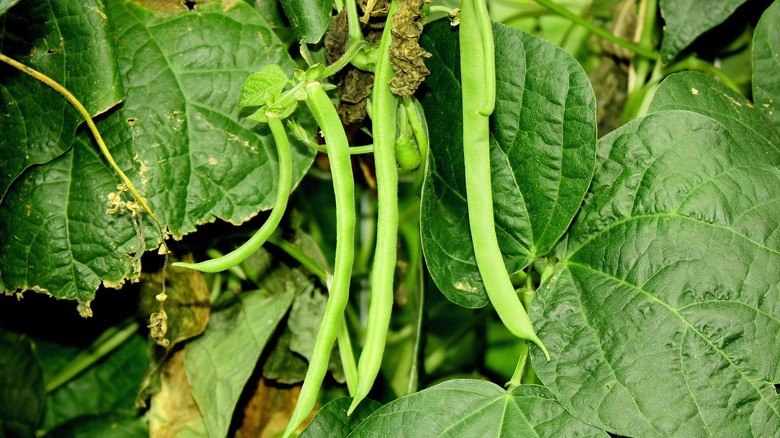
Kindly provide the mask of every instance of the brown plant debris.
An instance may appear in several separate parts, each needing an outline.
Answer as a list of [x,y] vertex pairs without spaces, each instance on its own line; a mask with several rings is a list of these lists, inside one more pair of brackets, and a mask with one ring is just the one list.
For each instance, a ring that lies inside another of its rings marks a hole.
[[424,59],[432,55],[420,46],[419,39],[423,29],[421,18],[422,7],[425,0],[399,0],[397,11],[393,18],[391,29],[393,41],[390,51],[391,55],[391,63],[395,73],[390,83],[391,90],[399,97],[406,99],[411,97],[430,72],[424,63]]

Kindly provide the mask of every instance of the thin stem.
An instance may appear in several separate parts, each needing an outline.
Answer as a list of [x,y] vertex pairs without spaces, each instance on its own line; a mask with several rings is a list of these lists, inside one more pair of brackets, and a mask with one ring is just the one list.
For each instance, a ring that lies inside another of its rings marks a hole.
[[45,389],[47,394],[51,393],[74,378],[120,346],[136,333],[139,328],[139,324],[132,320],[128,320],[118,326],[115,326],[108,329],[87,348],[81,352],[75,357],[50,380],[46,382]]
[[356,391],[358,379],[358,375],[354,352],[353,353],[352,345],[347,323],[346,318],[342,316],[337,337],[337,341],[341,360],[349,395],[354,396]]
[[322,74],[316,80],[331,76],[339,71],[351,62],[353,58],[357,55],[368,45],[363,39],[350,43],[350,44],[343,56],[342,56],[332,64],[326,67]]
[[349,37],[348,40],[352,45],[356,42],[364,40],[362,32],[356,4],[357,0],[346,0],[347,15],[348,21],[348,33]]
[[519,359],[514,372],[511,378],[505,385],[507,389],[507,392],[511,392],[513,390],[517,387],[521,385],[527,362],[528,358],[529,349],[527,341],[521,341],[521,351]]
[[147,203],[145,198],[139,193],[132,182],[116,163],[111,154],[87,109],[83,106],[79,100],[63,86],[46,75],[23,64],[1,53],[0,54],[0,60],[29,75],[50,87],[60,94],[74,107],[84,120],[94,137],[102,154],[111,167],[120,177],[137,202],[149,215],[157,226],[161,234],[163,248],[167,248],[164,239],[165,236],[160,222]]
[[572,12],[566,8],[557,4],[551,0],[533,0],[551,11],[560,15],[586,28],[597,36],[612,42],[641,56],[652,59],[657,59],[660,55],[654,51],[619,37]]
[[323,267],[312,258],[307,255],[292,243],[274,236],[270,236],[267,241],[282,250],[309,270],[313,274],[323,281],[327,281],[328,277],[328,274],[325,268]]

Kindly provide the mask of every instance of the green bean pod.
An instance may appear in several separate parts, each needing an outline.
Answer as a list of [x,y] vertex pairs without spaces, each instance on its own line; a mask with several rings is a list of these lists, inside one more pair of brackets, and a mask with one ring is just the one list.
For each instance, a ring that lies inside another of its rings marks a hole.
[[276,145],[279,167],[279,173],[276,199],[271,213],[265,223],[255,233],[250,239],[238,248],[224,256],[198,263],[175,262],[172,266],[186,268],[208,273],[220,272],[237,265],[245,260],[260,248],[277,228],[285,212],[292,187],[292,166],[291,149],[284,125],[280,119],[269,117],[268,122]]
[[495,78],[492,28],[485,5],[484,0],[464,0],[461,5],[461,17],[459,34],[463,121],[463,138],[467,203],[470,228],[477,266],[489,298],[503,323],[515,336],[532,342],[540,348],[549,361],[549,354],[535,332],[532,324],[511,282],[498,244],[494,221],[491,182],[489,116],[492,112],[495,101]]
[[354,258],[354,238],[356,219],[354,193],[354,185],[348,140],[336,110],[320,83],[314,82],[306,85],[307,105],[314,116],[326,141],[334,188],[337,214],[337,241],[333,276],[328,283],[330,293],[320,328],[318,333],[305,379],[294,410],[283,436],[288,438],[294,432],[312,411],[316,403],[318,394],[327,370],[330,355],[339,330],[348,300],[350,283]]
[[366,332],[365,344],[358,362],[358,386],[348,413],[351,414],[358,405],[368,394],[372,387],[381,366],[393,304],[393,284],[397,256],[396,252],[398,229],[398,173],[395,153],[396,123],[398,100],[390,89],[389,83],[394,73],[390,64],[391,22],[397,4],[393,0],[387,19],[379,47],[371,102],[375,168],[376,174],[378,197],[377,239],[371,276],[370,304]]

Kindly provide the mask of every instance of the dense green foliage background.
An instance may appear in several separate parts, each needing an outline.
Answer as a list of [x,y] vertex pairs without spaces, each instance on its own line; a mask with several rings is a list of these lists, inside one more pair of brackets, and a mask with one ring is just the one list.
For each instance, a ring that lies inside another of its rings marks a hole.
[[[463,170],[458,32],[441,12],[432,12],[422,37],[431,74],[417,95],[427,119],[432,148],[421,174],[401,172],[399,254],[394,313],[381,375],[368,401],[350,418],[339,355],[333,354],[319,412],[302,435],[311,436],[572,436],[774,436],[780,427],[780,113],[774,110],[780,97],[780,3],[760,0],[573,0],[569,2],[489,0],[496,47],[497,105],[490,124],[495,222],[502,253],[552,360],[509,335],[489,307],[470,242]],[[294,139],[294,194],[282,227],[259,253],[229,272],[206,274],[163,267],[160,232],[144,214],[139,224],[128,212],[105,213],[119,181],[97,149],[76,111],[50,87],[4,64],[0,68],[0,282],[6,295],[0,301],[0,431],[7,436],[270,436],[283,430],[302,381],[326,299],[323,274],[332,263],[335,242],[333,192],[326,161],[304,142]],[[203,2],[99,0],[53,2],[0,0],[0,52],[50,76],[74,93],[93,115],[117,162],[147,199],[166,230],[173,260],[200,260],[232,250],[260,226],[275,197],[277,156],[269,130],[238,113],[238,97],[245,78],[267,65],[277,64],[289,75],[308,60],[324,62],[321,40],[332,20],[329,0]],[[360,232],[347,320],[358,351],[364,339],[370,266],[376,206],[371,159],[355,157]],[[149,341],[147,322],[163,282],[167,284],[170,346],[162,348]],[[525,353],[531,362],[519,388],[501,389]],[[314,139],[316,128],[304,107],[292,115]],[[349,131],[355,146],[372,141],[357,125]],[[624,40],[605,41],[604,30]]]

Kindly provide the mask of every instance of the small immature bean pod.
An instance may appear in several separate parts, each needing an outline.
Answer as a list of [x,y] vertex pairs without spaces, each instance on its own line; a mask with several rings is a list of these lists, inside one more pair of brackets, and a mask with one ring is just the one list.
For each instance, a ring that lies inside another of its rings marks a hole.
[[484,0],[464,0],[461,5],[461,15],[459,35],[463,120],[463,137],[467,202],[470,228],[477,265],[489,298],[503,323],[515,336],[532,342],[538,346],[549,360],[549,354],[534,330],[530,320],[511,282],[499,248],[495,228],[491,185],[489,116],[492,112],[495,102],[495,73],[492,29]]
[[369,394],[380,368],[385,347],[387,332],[393,305],[393,283],[397,256],[396,252],[398,229],[398,178],[395,152],[396,122],[398,101],[390,89],[389,83],[393,75],[389,51],[392,40],[391,22],[397,3],[393,0],[379,47],[372,98],[372,117],[374,152],[378,197],[377,240],[371,277],[370,305],[366,333],[365,345],[358,362],[358,386],[348,413],[352,413],[357,406]]
[[285,212],[292,186],[292,168],[291,147],[282,121],[276,118],[268,117],[268,121],[276,146],[279,162],[279,174],[277,182],[277,195],[271,214],[258,231],[246,242],[235,250],[223,256],[213,259],[198,263],[187,263],[181,262],[173,263],[172,266],[187,268],[203,272],[221,272],[239,264],[259,249],[277,228]]
[[336,201],[337,221],[337,242],[333,276],[329,283],[330,295],[328,299],[320,328],[318,333],[305,379],[294,410],[283,437],[289,437],[299,427],[315,406],[320,387],[327,371],[329,357],[341,325],[345,308],[347,304],[354,257],[354,238],[356,218],[354,194],[354,185],[348,140],[336,110],[320,83],[314,82],[306,85],[307,105],[314,116],[326,141]]

